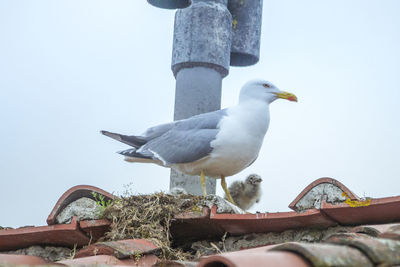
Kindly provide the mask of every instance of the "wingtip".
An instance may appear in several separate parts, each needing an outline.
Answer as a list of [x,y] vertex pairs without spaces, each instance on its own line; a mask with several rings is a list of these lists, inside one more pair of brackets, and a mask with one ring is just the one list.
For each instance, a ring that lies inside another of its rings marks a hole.
[[110,131],[101,130],[100,133],[106,136],[111,137],[113,138],[116,134],[109,132]]

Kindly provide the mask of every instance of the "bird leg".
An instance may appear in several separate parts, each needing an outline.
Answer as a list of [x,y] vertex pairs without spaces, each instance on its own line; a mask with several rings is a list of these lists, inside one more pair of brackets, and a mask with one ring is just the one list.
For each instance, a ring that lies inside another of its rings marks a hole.
[[225,176],[222,176],[221,174],[221,185],[228,199],[232,204],[236,205],[227,187],[226,180],[225,181]]
[[204,171],[201,171],[200,178],[202,186],[203,192],[204,197],[208,196],[207,195],[205,184],[205,178]]

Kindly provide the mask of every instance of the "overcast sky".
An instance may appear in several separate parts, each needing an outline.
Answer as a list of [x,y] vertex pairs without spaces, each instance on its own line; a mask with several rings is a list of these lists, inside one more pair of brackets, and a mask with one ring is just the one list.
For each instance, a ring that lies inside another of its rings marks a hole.
[[[174,11],[157,9],[145,1],[63,0],[0,0],[0,180],[0,226],[46,225],[46,218],[60,196],[70,187],[81,184],[95,185],[109,192],[120,193],[128,183],[135,193],[150,193],[169,189],[169,169],[153,165],[126,163],[114,152],[128,147],[99,134],[101,129],[137,135],[151,126],[172,120],[173,114],[175,80],[170,69],[172,46]],[[271,123],[258,159],[253,165],[236,175],[227,179],[228,183],[256,172],[264,178],[262,200],[252,211],[288,211],[287,205],[312,181],[321,177],[336,178],[360,196],[381,197],[399,195],[400,107],[400,1],[378,0],[374,1],[264,0],[260,62],[255,66],[243,68],[231,68],[229,76],[223,80],[222,108],[236,104],[240,88],[248,79],[261,78],[270,80],[283,90],[295,93],[299,99],[298,103],[279,100],[271,104]],[[218,184],[217,193],[222,195],[222,190]]]

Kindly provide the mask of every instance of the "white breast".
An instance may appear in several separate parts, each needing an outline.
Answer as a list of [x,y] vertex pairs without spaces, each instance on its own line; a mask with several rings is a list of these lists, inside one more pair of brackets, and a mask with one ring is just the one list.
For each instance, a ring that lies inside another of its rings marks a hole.
[[219,125],[220,129],[216,139],[210,144],[214,148],[210,159],[220,163],[219,171],[227,177],[241,171],[254,161],[257,157],[269,124],[269,110],[268,106],[265,102],[253,101],[239,105],[228,110],[228,116],[224,117]]
[[218,178],[222,175],[229,176],[236,174],[251,164],[257,157],[269,124],[269,108],[267,103],[259,101],[250,101],[228,109],[227,114],[221,121],[218,126],[220,130],[215,140],[210,143],[213,150],[209,156],[192,163],[178,164],[173,166],[183,172],[198,176],[202,170],[209,176]]

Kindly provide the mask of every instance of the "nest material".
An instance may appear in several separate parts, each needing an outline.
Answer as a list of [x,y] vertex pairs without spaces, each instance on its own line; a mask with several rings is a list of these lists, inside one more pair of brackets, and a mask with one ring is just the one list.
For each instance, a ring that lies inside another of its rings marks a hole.
[[148,239],[159,246],[161,253],[160,257],[164,259],[173,260],[184,260],[192,257],[189,252],[185,252],[179,248],[175,248],[171,247],[171,236],[169,228],[174,215],[182,212],[193,211],[201,211],[201,206],[198,205],[203,201],[203,197],[188,195],[180,195],[176,196],[170,195],[161,192],[150,195],[142,195],[116,198],[104,211],[103,216],[113,221],[110,231],[105,234],[104,239],[112,241],[125,239],[136,238]]

